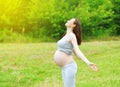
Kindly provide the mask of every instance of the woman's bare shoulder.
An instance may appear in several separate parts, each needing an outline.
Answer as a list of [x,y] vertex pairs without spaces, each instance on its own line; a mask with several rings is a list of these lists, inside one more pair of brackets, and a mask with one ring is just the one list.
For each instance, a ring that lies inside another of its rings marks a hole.
[[70,37],[73,39],[77,38],[76,37],[74,33],[70,33]]
[[75,37],[75,34],[73,33],[68,34],[71,36],[69,37]]
[[76,37],[74,33],[70,33],[69,37],[70,39],[70,41],[75,41],[76,39]]

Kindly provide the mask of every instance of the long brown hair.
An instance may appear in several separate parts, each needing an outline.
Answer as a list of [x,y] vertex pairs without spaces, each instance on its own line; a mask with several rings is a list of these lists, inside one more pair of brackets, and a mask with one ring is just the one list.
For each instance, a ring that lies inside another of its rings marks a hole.
[[73,32],[76,36],[78,45],[80,45],[82,41],[82,28],[80,23],[76,17],[75,20],[74,24],[77,25],[73,28]]

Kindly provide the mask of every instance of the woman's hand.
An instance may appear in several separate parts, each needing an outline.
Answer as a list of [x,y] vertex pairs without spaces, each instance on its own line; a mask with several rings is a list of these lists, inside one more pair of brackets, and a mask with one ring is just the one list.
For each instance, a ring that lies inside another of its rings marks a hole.
[[91,63],[90,62],[89,67],[94,71],[98,71],[98,69],[96,65],[97,64]]

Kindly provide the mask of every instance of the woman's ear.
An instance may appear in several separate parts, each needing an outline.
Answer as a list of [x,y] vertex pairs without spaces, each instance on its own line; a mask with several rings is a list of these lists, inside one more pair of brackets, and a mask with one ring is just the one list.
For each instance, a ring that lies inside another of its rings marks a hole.
[[73,24],[72,26],[73,28],[76,27],[76,24]]

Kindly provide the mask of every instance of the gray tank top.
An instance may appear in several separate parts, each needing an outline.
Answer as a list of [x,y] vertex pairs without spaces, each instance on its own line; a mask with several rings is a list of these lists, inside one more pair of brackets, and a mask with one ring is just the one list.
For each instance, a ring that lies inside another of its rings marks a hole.
[[58,51],[59,50],[68,54],[69,55],[71,55],[72,54],[73,46],[71,42],[66,40],[62,40],[62,39],[57,42],[58,47]]

